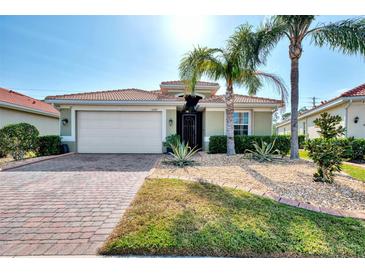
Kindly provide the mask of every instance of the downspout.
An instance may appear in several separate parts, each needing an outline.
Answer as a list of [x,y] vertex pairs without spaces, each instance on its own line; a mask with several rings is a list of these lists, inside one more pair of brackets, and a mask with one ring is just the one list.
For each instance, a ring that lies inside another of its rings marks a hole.
[[345,108],[345,122],[346,134],[345,132],[347,138],[348,136],[348,109],[351,105],[352,103],[352,99],[350,100],[349,101]]

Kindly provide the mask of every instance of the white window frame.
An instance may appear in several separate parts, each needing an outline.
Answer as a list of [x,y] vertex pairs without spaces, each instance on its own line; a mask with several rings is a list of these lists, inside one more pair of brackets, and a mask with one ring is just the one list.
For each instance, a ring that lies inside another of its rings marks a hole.
[[[252,134],[251,131],[252,130],[251,127],[251,112],[246,110],[235,110],[234,113],[247,113],[248,115],[248,125],[247,123],[248,129],[248,134],[247,134],[248,136]],[[233,128],[236,125],[247,125],[245,124],[235,124],[233,120]]]

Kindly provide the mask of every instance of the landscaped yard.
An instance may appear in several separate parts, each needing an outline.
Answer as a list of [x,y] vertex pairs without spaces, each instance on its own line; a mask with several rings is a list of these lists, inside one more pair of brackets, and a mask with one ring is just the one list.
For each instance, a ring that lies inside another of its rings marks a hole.
[[[343,171],[352,177],[358,180],[363,181],[365,182],[365,168],[360,167],[345,163],[343,163],[342,166],[341,165]],[[309,160],[308,152],[305,150],[301,149],[299,152],[300,158],[307,160]]]
[[247,192],[236,189],[209,184],[170,179],[148,179],[139,191],[136,198],[109,240],[100,251],[101,254],[122,255],[174,255],[193,256],[274,257],[281,256],[290,257],[313,256],[336,257],[365,257],[365,222],[349,218],[340,218],[320,213],[309,211],[280,204],[272,200],[253,195]]

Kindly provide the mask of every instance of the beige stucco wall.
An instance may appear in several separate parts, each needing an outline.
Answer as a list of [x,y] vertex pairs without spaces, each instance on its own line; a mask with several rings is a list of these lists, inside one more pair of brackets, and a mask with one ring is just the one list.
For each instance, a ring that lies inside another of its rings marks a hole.
[[[171,135],[176,134],[176,109],[172,110],[168,109],[167,111],[166,109],[166,136],[167,136]],[[170,119],[172,120],[172,124],[170,125],[169,121]]]
[[[65,108],[67,109],[60,109],[60,119],[61,123],[60,128],[60,135],[63,136],[71,136],[71,109],[69,108]],[[65,119],[69,120],[67,121],[69,122],[65,125],[62,124],[62,120]]]
[[[365,138],[365,104],[361,102],[353,102],[348,108],[348,121],[347,136],[352,136],[356,138]],[[319,137],[318,130],[317,126],[315,128],[314,120],[320,116],[320,112],[316,114],[312,115],[298,120],[298,126],[299,134],[304,134],[303,127],[306,126],[306,136],[311,139]],[[332,115],[339,115],[343,121],[339,124],[346,128],[346,108],[349,104],[347,102],[327,110],[321,112],[326,112]],[[284,128],[286,133],[286,134],[290,134],[290,123],[276,128],[279,135],[284,134]],[[356,125],[353,121],[356,116],[359,116],[359,121]]]
[[[349,106],[348,111],[348,137],[363,138],[365,138],[365,101],[362,101],[358,102],[354,102]],[[354,123],[354,119],[355,117],[359,117],[358,123]]]
[[253,135],[262,135],[260,136],[271,135],[272,133],[272,112],[253,112]]
[[206,109],[208,110],[203,113],[203,149],[206,150],[208,149],[209,141],[209,137],[215,135],[224,135],[224,123],[225,125],[224,119],[225,115],[224,114],[224,110],[213,111]]
[[0,108],[0,128],[10,124],[21,123],[21,122],[28,123],[36,127],[39,131],[41,136],[48,135],[60,135],[59,128],[59,118],[54,118],[47,116],[30,113],[6,108]]

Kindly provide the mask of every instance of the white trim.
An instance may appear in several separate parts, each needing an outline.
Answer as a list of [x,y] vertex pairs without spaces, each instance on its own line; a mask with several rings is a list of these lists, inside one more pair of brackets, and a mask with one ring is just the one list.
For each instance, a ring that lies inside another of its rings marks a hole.
[[[298,120],[312,115],[327,109],[338,105],[344,102],[344,98],[339,98],[334,101],[330,103],[326,104],[325,104],[307,112],[305,114],[301,115],[298,116]],[[292,121],[288,120],[277,124],[276,127],[280,127],[290,123]]]
[[[160,88],[164,88],[179,89],[184,89],[187,87],[183,84],[160,84]],[[203,85],[196,85],[195,88],[197,90],[213,90],[211,89],[217,90],[221,87],[220,86],[218,83],[217,85],[205,86],[207,85],[201,86]]]
[[73,136],[60,136],[62,139],[62,141],[71,142],[75,142],[75,137]]
[[[206,98],[206,95],[199,93],[195,93],[196,96],[199,96],[203,98]],[[185,93],[181,92],[173,95],[176,97],[178,97],[182,95],[185,95]]]
[[[256,107],[259,108],[271,108],[271,109],[275,108],[280,107],[280,104],[273,103],[271,104],[262,104],[244,103],[235,103],[234,106],[234,108],[247,108],[251,109]],[[226,108],[226,104],[224,103],[200,103],[198,104],[202,107],[205,107],[206,109],[211,108]]]
[[166,111],[167,110],[163,109],[160,111],[162,112],[161,117],[162,122],[161,131],[162,131],[161,134],[161,138],[162,140],[160,141],[164,142],[166,138]]
[[51,117],[54,118],[59,118],[59,116],[58,114],[54,114],[40,110],[35,109],[19,105],[0,101],[0,106],[3,107],[26,112],[38,114]]

